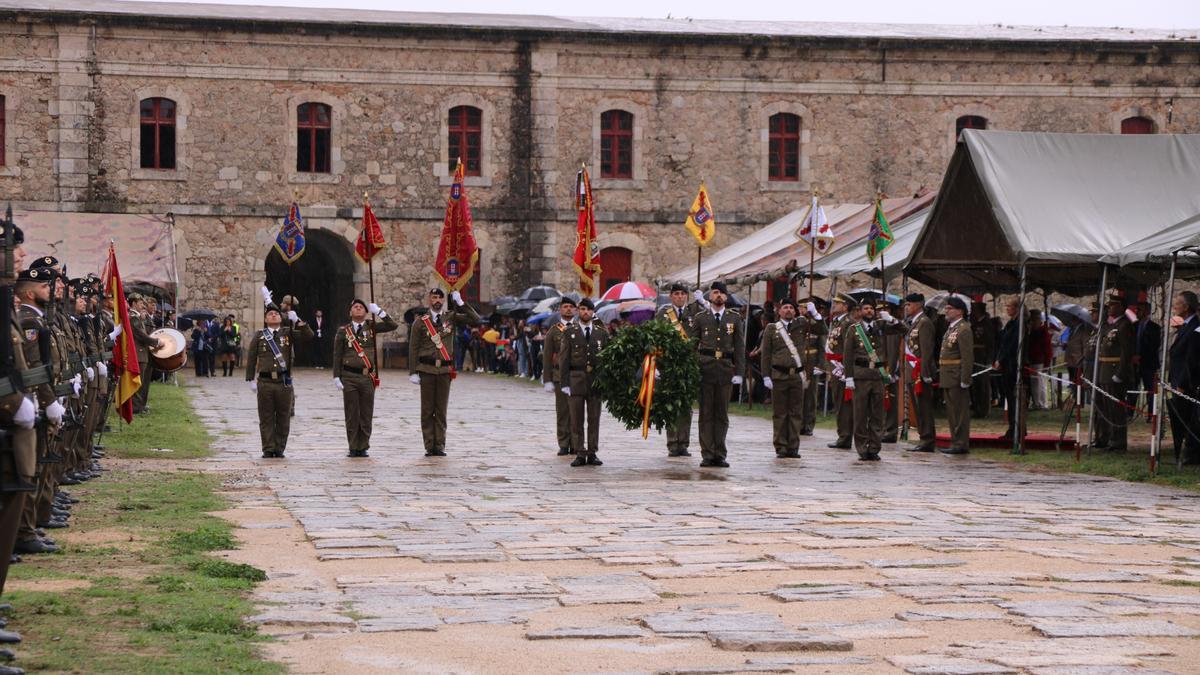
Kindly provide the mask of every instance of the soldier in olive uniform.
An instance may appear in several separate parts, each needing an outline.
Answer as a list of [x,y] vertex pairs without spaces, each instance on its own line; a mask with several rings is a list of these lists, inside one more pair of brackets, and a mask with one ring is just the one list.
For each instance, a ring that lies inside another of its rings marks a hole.
[[849,376],[850,367],[844,363],[843,351],[845,334],[856,321],[857,303],[851,296],[840,294],[832,300],[831,319],[826,346],[826,358],[830,366],[829,374],[831,378],[830,394],[835,408],[837,439],[827,447],[838,449],[850,449],[854,430],[853,415],[853,404],[845,399],[845,378]]
[[811,378],[810,386],[805,389],[802,403],[800,436],[812,436],[817,419],[818,401],[820,389],[816,378],[822,373],[825,366],[825,343],[828,332],[828,326],[821,313],[828,305],[822,298],[813,297],[805,300],[806,311],[811,320],[805,346],[803,345],[801,354],[804,368]]
[[445,456],[448,399],[455,360],[455,331],[457,327],[479,325],[480,318],[474,309],[465,303],[457,290],[451,293],[452,307],[443,308],[445,293],[438,287],[429,292],[428,301],[429,311],[415,318],[409,333],[409,358],[410,380],[421,387],[421,426],[426,456]]
[[1125,408],[1117,401],[1124,401],[1128,389],[1135,387],[1133,380],[1133,358],[1135,351],[1135,331],[1132,320],[1126,312],[1126,303],[1123,293],[1116,291],[1109,296],[1106,308],[1107,315],[1098,330],[1100,343],[1097,386],[1110,395],[1097,394],[1094,448],[1108,448],[1115,451],[1124,451],[1127,446],[1127,421],[1129,416]]
[[570,410],[572,446],[576,451],[576,457],[570,466],[603,465],[597,456],[601,407],[600,396],[594,385],[598,354],[608,343],[609,335],[602,322],[594,321],[594,305],[590,299],[584,298],[579,304],[579,317],[576,323],[568,327],[563,336],[557,364],[562,391],[570,398]]
[[728,428],[728,406],[733,386],[740,386],[743,381],[742,373],[745,368],[745,336],[743,319],[737,311],[725,308],[729,292],[723,282],[713,282],[709,294],[709,308],[693,317],[693,334],[698,338],[697,350],[701,374],[699,417],[699,434],[702,456],[701,467],[728,468],[726,440]]
[[[396,330],[399,324],[374,303],[368,303],[356,298],[351,303],[349,310],[350,322],[341,326],[333,337],[332,377],[335,387],[342,392],[345,424],[350,457],[367,457],[372,429],[377,364],[375,363],[377,334]],[[379,320],[368,321],[368,316],[374,314]]]
[[881,443],[897,443],[900,426],[899,368],[902,356],[902,346],[905,329],[899,325],[892,312],[899,313],[899,298],[893,296],[895,303],[886,294],[877,305],[877,316],[885,320],[888,328],[884,333],[884,354],[887,372],[892,375],[892,380],[885,385],[884,431],[881,439]]
[[562,349],[563,334],[574,321],[577,306],[574,300],[564,296],[559,305],[559,319],[546,333],[542,349],[543,367],[543,380],[546,391],[555,394],[555,404],[556,435],[558,446],[558,455],[563,456],[575,453],[576,449],[571,446],[571,431],[569,397],[560,390],[566,384],[559,382],[558,357]]
[[772,391],[773,419],[773,441],[777,458],[799,458],[799,439],[803,425],[803,410],[808,391],[817,387],[811,377],[811,367],[806,366],[802,349],[810,343],[809,335],[823,325],[813,302],[808,303],[805,316],[797,318],[797,303],[788,297],[780,302],[778,308],[779,321],[766,325],[760,347],[764,386]]
[[911,375],[906,378],[907,386],[906,394],[912,402],[915,414],[919,443],[906,449],[915,452],[934,452],[936,443],[936,433],[934,421],[934,382],[937,372],[935,356],[935,328],[933,322],[924,311],[926,297],[919,293],[911,293],[905,298],[908,329],[905,336],[906,366]]
[[845,387],[852,392],[855,448],[861,461],[878,461],[882,438],[884,419],[884,388],[891,376],[887,371],[885,357],[885,322],[876,320],[875,307],[869,303],[863,303],[860,308],[860,319],[847,328],[843,337],[842,351],[846,376]]
[[150,349],[158,349],[159,343],[157,339],[150,337],[150,333],[154,330],[152,322],[146,310],[145,297],[138,293],[131,293],[128,298],[129,305],[130,327],[133,333],[140,373],[141,385],[133,398],[133,412],[139,414],[144,412],[147,408],[150,385],[153,375],[150,359]]
[[290,426],[293,391],[291,376],[294,359],[295,339],[297,335],[312,336],[311,329],[301,321],[293,320],[293,327],[283,326],[281,310],[273,304],[267,304],[264,310],[265,328],[253,336],[246,355],[246,379],[257,396],[263,458],[282,458],[286,449]]
[[[672,325],[684,341],[690,340],[693,334],[692,321],[695,315],[705,310],[702,291],[696,291],[697,299],[689,304],[687,287],[677,282],[670,287],[670,304],[660,307],[656,313],[656,318],[666,321]],[[668,456],[673,457],[690,456],[689,448],[692,419],[692,410],[690,405],[680,412],[673,429],[667,429],[667,440]]]
[[[972,372],[977,372],[989,367],[995,361],[998,337],[995,324],[987,312],[987,306],[981,296],[976,296],[971,305],[969,321],[972,329],[974,349]],[[990,373],[985,373],[973,378],[970,392],[972,416],[981,419],[987,419],[991,406],[991,380]]]
[[950,447],[938,449],[943,454],[968,454],[969,448],[971,409],[970,392],[975,351],[972,327],[964,319],[967,313],[967,303],[960,298],[952,295],[947,300],[945,311],[948,327],[942,341],[939,357],[939,385],[945,398],[950,436]]

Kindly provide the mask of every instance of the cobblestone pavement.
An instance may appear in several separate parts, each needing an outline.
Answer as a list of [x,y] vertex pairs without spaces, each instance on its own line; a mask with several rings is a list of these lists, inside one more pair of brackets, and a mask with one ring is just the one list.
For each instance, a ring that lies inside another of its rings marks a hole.
[[731,469],[700,469],[695,439],[692,458],[667,458],[662,436],[645,441],[606,416],[600,442],[604,466],[573,469],[555,453],[551,397],[526,381],[467,374],[453,383],[446,458],[424,458],[420,439],[417,390],[398,372],[389,372],[379,393],[371,459],[346,459],[340,397],[323,371],[300,373],[297,410],[286,460],[260,460],[253,396],[239,378],[206,380],[195,389],[198,412],[225,446],[216,466],[250,468],[262,481],[241,495],[238,520],[248,549],[265,547],[269,580],[259,591],[261,629],[280,637],[269,652],[298,672],[334,671],[505,672],[706,672],[1113,673],[1197,672],[1200,661],[1200,505],[1195,494],[1089,477],[1023,472],[968,458],[906,454],[886,445],[882,463],[857,463],[851,452],[826,449],[827,433],[806,440],[801,461],[774,459],[769,421],[734,416],[729,438]]

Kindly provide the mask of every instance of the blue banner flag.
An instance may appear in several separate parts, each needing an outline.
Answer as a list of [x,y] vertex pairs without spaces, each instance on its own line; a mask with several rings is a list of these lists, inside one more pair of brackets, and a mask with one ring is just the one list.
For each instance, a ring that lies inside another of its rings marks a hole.
[[284,261],[290,265],[300,258],[305,248],[304,224],[297,204],[293,201],[277,235],[274,246]]

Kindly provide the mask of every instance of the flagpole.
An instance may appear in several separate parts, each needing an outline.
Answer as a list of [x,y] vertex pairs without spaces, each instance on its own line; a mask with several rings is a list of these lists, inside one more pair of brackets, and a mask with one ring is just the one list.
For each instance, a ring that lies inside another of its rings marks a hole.
[[[809,284],[809,295],[810,301],[814,296],[814,280],[815,258],[816,231],[815,229],[810,233],[811,239],[809,243],[810,247],[810,263],[808,276]],[[812,191],[813,202],[810,206],[810,215],[811,215],[817,203],[817,190],[815,186]]]
[[[370,303],[375,304],[373,273],[373,266],[374,252],[368,259],[369,291]],[[378,339],[372,339],[372,363],[375,369],[377,378],[380,370],[378,355]],[[370,323],[373,337],[375,333],[375,321],[374,314],[370,314]],[[369,193],[364,191],[364,211],[368,204]],[[362,232],[359,236],[363,236]]]
[[696,282],[696,286],[699,291],[701,284],[701,269],[702,247],[698,245],[697,248],[697,259]]

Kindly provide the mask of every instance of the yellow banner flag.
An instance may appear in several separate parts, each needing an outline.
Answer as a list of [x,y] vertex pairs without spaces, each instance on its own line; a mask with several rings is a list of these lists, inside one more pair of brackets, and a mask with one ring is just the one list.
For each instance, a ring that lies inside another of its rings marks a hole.
[[716,224],[716,217],[706,187],[702,181],[697,195],[689,211],[684,226],[696,239],[699,245],[703,247],[709,244],[715,235]]

